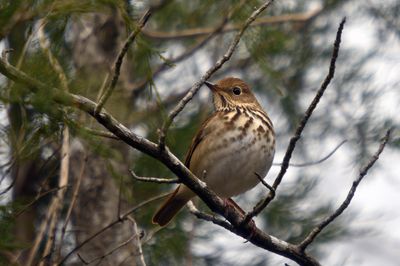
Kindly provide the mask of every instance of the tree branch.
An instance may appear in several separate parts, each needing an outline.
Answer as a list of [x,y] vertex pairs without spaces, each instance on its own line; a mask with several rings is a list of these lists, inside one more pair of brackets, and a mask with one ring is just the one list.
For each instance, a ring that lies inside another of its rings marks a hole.
[[129,35],[116,60],[114,67],[114,74],[110,84],[104,93],[103,93],[95,110],[97,114],[102,108],[112,93],[118,81],[123,60],[130,46],[134,41],[135,39],[147,22],[151,15],[150,9],[144,13],[144,14],[140,20],[138,25],[136,29]]
[[350,205],[351,201],[354,196],[358,186],[367,174],[369,170],[375,163],[379,158],[380,155],[384,149],[390,137],[390,130],[388,130],[383,138],[379,147],[375,154],[373,155],[369,161],[360,171],[358,178],[354,180],[352,185],[348,193],[346,198],[340,206],[334,213],[327,217],[316,226],[305,238],[298,246],[303,252],[314,240],[322,230],[332,222],[339,216],[343,213],[346,208]]
[[190,201],[187,203],[187,207],[188,207],[190,212],[198,218],[203,220],[211,222],[224,228],[232,232],[233,228],[232,229],[232,225],[227,222],[212,215],[202,212],[196,208],[192,201]]
[[[344,140],[338,144],[334,149],[325,156],[318,160],[309,162],[301,163],[289,163],[289,166],[292,167],[305,167],[315,165],[322,163],[331,157],[343,144],[347,142],[347,140]],[[279,163],[273,163],[274,166],[280,166],[283,164]]]
[[166,135],[169,128],[176,116],[183,110],[186,105],[194,96],[198,91],[204,82],[211,77],[212,73],[213,74],[222,67],[224,63],[230,59],[238,44],[245,31],[261,12],[265,10],[274,0],[269,0],[271,1],[267,1],[251,14],[251,15],[245,22],[230,44],[226,53],[200,78],[200,80],[195,83],[181,100],[170,113],[168,117],[164,123],[160,131],[159,142],[159,146],[161,150],[164,149]]
[[[294,136],[291,138],[282,163],[281,169],[272,186],[276,191],[284,176],[288,168],[291,157],[297,143],[300,138],[303,131],[308,121],[324,93],[334,76],[335,70],[335,66],[336,62],[339,52],[342,33],[346,19],[347,18],[343,18],[339,26],[337,31],[333,49],[328,73],[325,79],[321,85],[315,96],[313,100],[307,109],[295,132]],[[266,198],[262,200],[254,207],[252,211],[247,214],[243,222],[246,223],[250,221],[253,217],[258,215],[274,198],[276,194],[271,191]]]

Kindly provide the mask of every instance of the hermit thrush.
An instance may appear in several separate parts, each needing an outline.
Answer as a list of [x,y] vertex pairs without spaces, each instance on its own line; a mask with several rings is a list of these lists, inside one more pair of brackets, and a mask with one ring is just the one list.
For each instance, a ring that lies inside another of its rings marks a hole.
[[[273,160],[275,148],[275,136],[272,122],[260,105],[247,84],[238,78],[229,77],[219,81],[215,84],[205,82],[212,92],[215,111],[203,123],[193,140],[186,157],[185,164],[198,178],[202,178],[209,188],[222,198],[228,198],[245,192],[259,183],[258,175],[264,177],[270,169]],[[153,222],[162,226],[166,225],[190,199],[196,195],[189,188],[182,184],[175,189],[153,217]]]

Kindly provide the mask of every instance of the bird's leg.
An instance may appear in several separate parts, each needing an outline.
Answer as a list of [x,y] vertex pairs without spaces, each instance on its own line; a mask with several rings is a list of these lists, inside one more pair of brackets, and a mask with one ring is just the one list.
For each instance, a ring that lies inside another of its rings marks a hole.
[[246,213],[235,201],[230,198],[226,198],[225,197],[224,202],[225,207],[230,206],[234,208],[239,211],[242,215],[245,215]]
[[[229,206],[234,208],[239,211],[243,219],[246,215],[246,213],[235,201],[230,198],[224,198],[224,207],[225,207]],[[249,236],[248,235],[247,240],[246,242],[250,240],[254,234],[257,228],[254,220],[252,218],[248,223],[251,228],[251,232]],[[224,216],[228,215],[227,214],[225,211]]]
[[[246,214],[246,213],[235,201],[230,198],[224,198],[224,206],[227,207],[229,206],[236,209],[236,210],[240,212],[241,216],[244,218]],[[255,227],[255,223],[253,219],[249,221],[250,225]],[[225,217],[227,214],[228,213],[224,213]]]

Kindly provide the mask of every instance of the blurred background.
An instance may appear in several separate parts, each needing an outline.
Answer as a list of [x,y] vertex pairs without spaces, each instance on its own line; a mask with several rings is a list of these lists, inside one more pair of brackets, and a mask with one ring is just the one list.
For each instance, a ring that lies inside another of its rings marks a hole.
[[[265,180],[271,183],[277,174],[290,137],[327,73],[336,30],[342,18],[347,17],[335,77],[319,104],[298,143],[289,169],[272,204],[257,217],[256,224],[268,233],[293,243],[300,241],[320,221],[342,203],[359,170],[376,150],[386,130],[393,127],[392,138],[378,162],[365,178],[346,212],[323,232],[310,247],[310,252],[324,265],[398,265],[400,240],[399,175],[400,31],[400,1],[312,0],[281,0],[268,7],[246,32],[232,58],[212,77],[211,82],[227,76],[237,76],[250,84],[276,127],[277,149],[273,167]],[[108,111],[136,133],[155,141],[160,127],[168,113],[184,94],[225,52],[237,29],[263,1],[221,1],[195,0],[149,1],[101,0],[95,1],[1,0],[0,5],[0,50],[13,49],[8,55],[9,62],[31,76],[46,83],[95,100],[112,75],[114,62],[128,34],[136,28],[137,22],[150,5],[154,8],[153,15],[125,56],[118,85],[105,106]],[[0,75],[0,171],[0,263],[21,265],[58,263],[76,246],[117,219],[118,215],[156,196],[171,190],[171,185],[136,182],[129,174],[129,168],[141,176],[173,177],[172,173],[159,162],[109,137],[97,123],[84,113],[49,102],[51,91],[32,93],[27,88]],[[256,247],[231,233],[212,224],[197,219],[185,209],[168,227],[160,229],[151,224],[151,218],[160,201],[152,200],[130,215],[130,220],[116,224],[86,244],[66,260],[66,265],[96,264],[101,265],[280,265],[293,262]],[[203,87],[178,117],[168,133],[167,145],[182,160],[198,127],[212,109],[209,91]],[[261,185],[234,200],[249,211],[268,191]],[[201,209],[207,211],[206,207],[197,202]],[[334,151],[328,159],[318,162]]]

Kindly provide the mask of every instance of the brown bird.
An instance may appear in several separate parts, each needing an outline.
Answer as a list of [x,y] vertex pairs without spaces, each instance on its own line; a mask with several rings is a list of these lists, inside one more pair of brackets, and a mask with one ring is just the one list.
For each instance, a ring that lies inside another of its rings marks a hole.
[[[238,78],[229,77],[219,81],[215,84],[205,82],[212,92],[215,111],[205,120],[193,140],[186,157],[185,164],[197,177],[203,179],[207,186],[219,196],[226,199],[245,192],[258,184],[259,180],[255,174],[264,177],[270,169],[273,160],[275,149],[275,136],[272,122],[260,105],[248,85]],[[196,195],[187,186],[180,184],[153,216],[153,223],[164,226]]]

